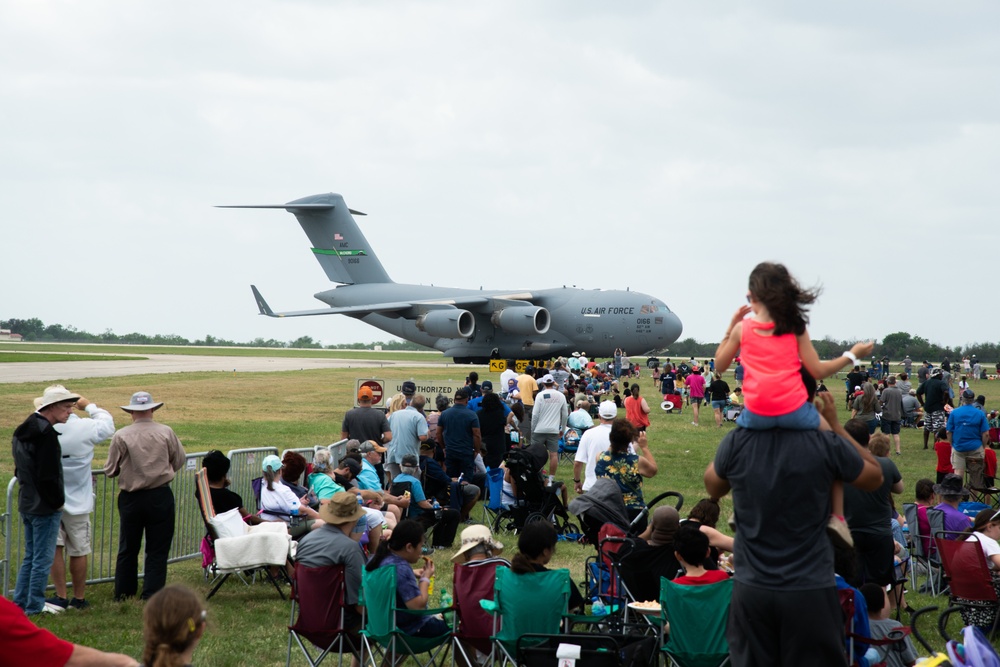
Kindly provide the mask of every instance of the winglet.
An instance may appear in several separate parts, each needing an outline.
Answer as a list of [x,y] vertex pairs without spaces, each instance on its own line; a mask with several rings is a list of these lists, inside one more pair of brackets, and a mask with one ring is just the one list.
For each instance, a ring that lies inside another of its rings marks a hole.
[[251,288],[258,306],[261,315],[265,315],[271,317],[277,317],[267,303],[255,285],[251,285]]

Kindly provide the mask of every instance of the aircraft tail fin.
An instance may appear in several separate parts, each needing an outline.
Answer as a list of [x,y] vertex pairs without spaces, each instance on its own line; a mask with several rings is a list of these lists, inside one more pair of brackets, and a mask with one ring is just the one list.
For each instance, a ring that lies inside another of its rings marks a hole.
[[312,252],[330,280],[334,282],[347,284],[384,283],[393,282],[388,275],[352,216],[365,214],[348,208],[342,196],[336,193],[310,196],[281,205],[220,206],[219,208],[278,208],[287,210],[295,216],[312,244]]

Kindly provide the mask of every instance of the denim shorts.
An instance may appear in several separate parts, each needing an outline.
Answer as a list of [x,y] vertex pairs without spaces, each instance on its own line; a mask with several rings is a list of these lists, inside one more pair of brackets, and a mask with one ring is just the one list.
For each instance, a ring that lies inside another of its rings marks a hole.
[[814,430],[819,428],[820,422],[820,416],[814,405],[807,402],[792,412],[776,416],[765,416],[757,415],[745,408],[741,412],[736,421],[737,425],[752,430],[767,430],[777,428],[792,430]]

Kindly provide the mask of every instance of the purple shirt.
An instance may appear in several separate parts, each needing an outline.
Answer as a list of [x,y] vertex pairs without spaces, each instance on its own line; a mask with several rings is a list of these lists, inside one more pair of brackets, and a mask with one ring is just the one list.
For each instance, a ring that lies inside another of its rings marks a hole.
[[967,531],[972,524],[969,518],[957,509],[945,503],[942,503],[934,508],[941,510],[944,514],[944,531],[953,531],[948,533],[947,539],[958,539],[957,532]]
[[[420,588],[411,564],[404,559],[390,552],[381,562],[380,567],[396,565],[396,602],[398,608],[406,608],[406,602],[420,595]],[[397,627],[402,631],[408,634],[413,634],[432,617],[428,616],[421,616],[397,611],[396,616]]]

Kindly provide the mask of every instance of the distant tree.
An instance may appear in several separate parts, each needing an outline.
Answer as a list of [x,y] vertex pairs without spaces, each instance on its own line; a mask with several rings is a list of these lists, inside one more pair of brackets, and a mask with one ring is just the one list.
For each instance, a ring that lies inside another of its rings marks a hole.
[[302,336],[290,342],[288,346],[292,348],[305,348],[310,349],[321,348],[320,344],[314,341],[313,337],[307,336]]

